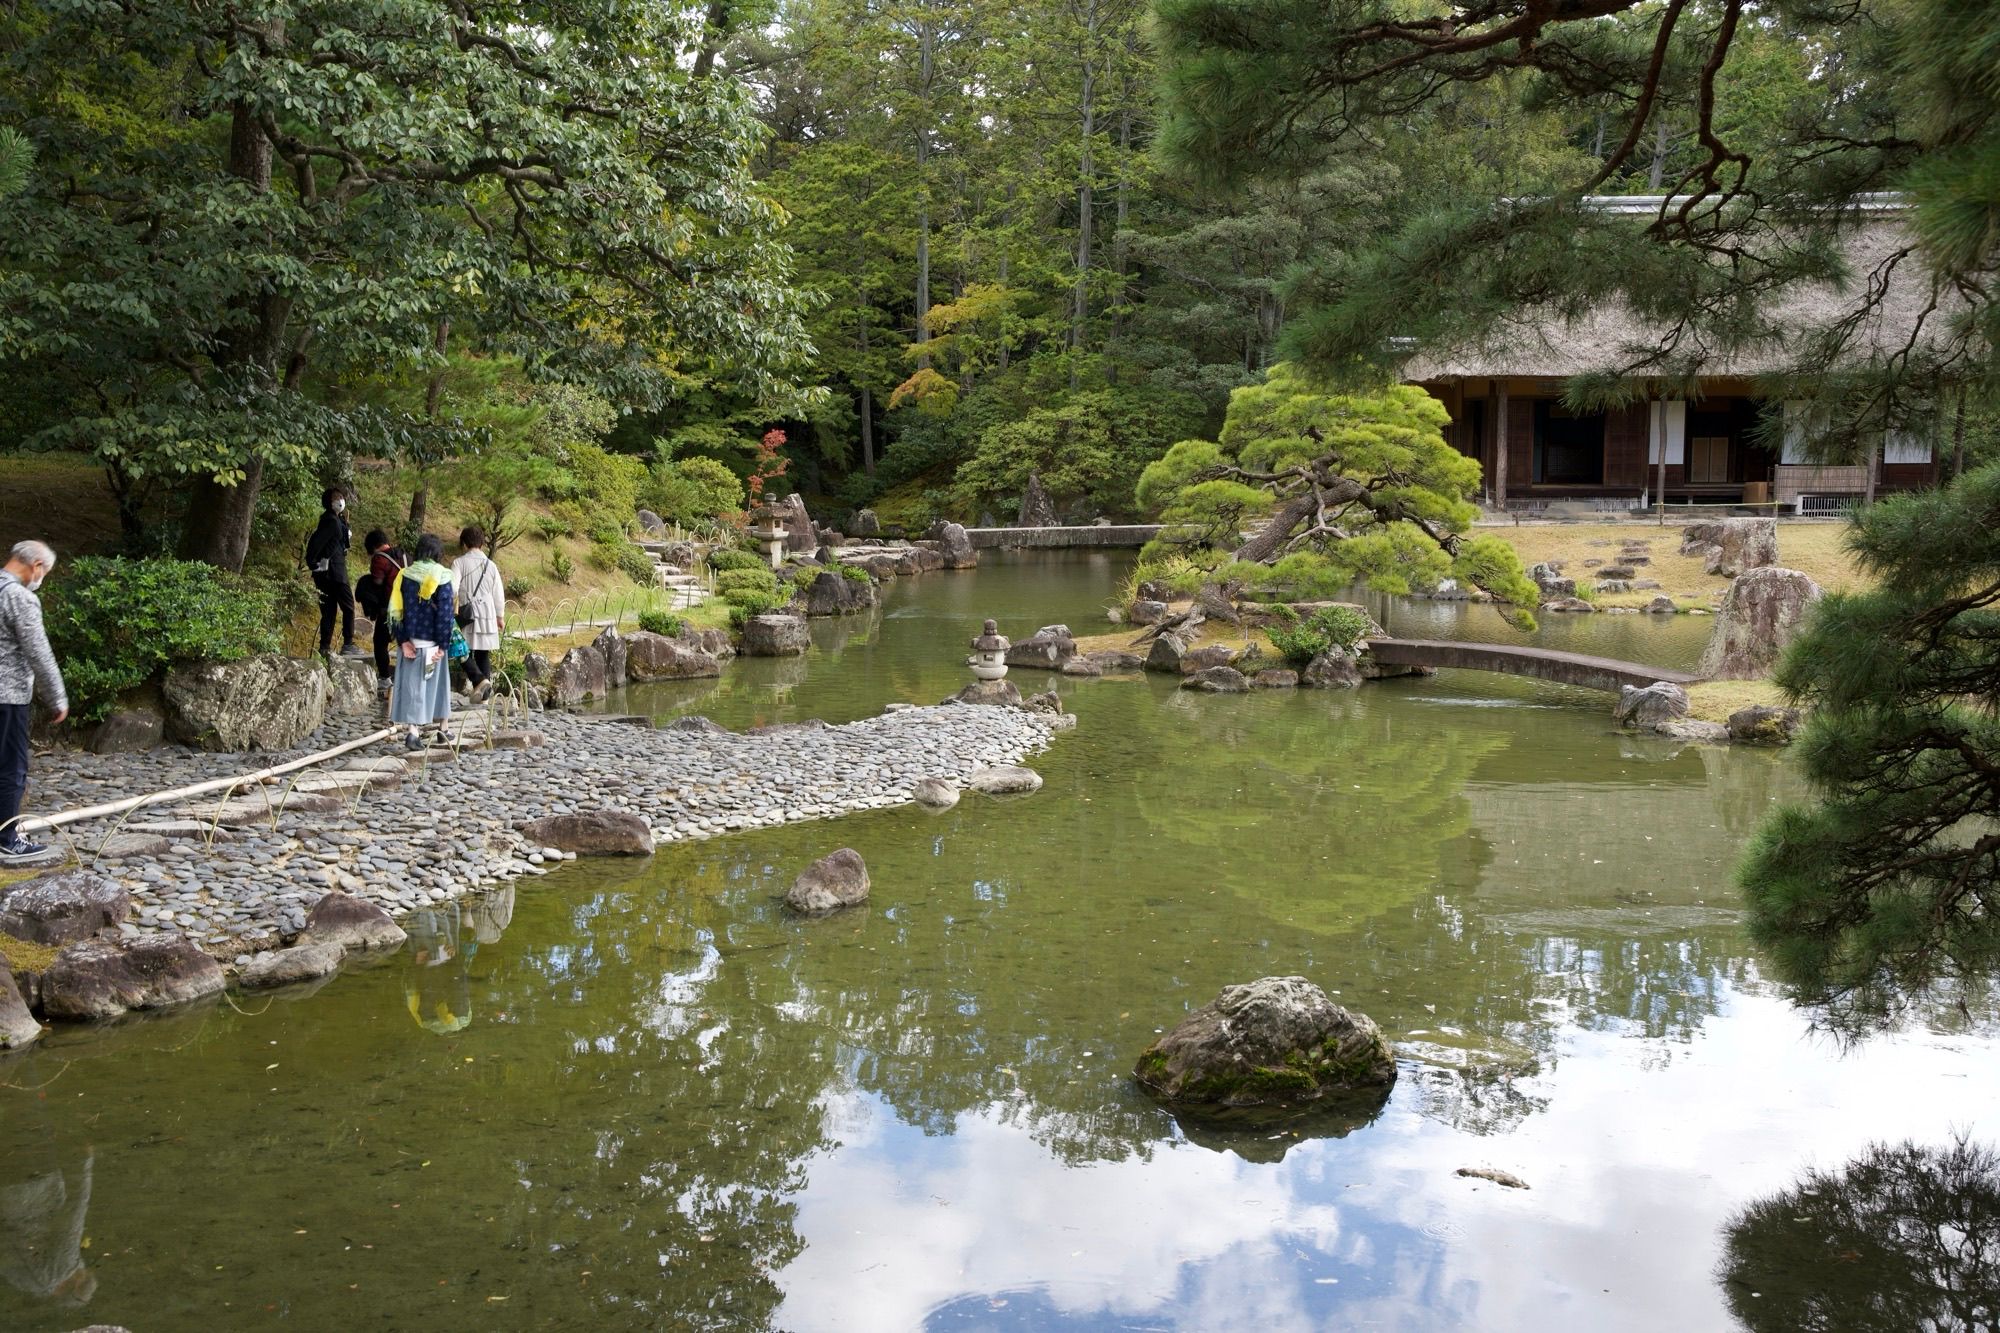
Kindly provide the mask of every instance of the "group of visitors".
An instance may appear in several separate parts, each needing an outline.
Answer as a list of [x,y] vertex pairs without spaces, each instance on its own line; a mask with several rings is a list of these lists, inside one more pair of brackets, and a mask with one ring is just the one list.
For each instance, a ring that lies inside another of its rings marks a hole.
[[[362,656],[354,640],[356,604],[374,623],[374,655],[379,690],[391,698],[391,722],[407,727],[405,745],[420,749],[425,727],[440,728],[452,711],[451,663],[458,659],[471,701],[485,701],[494,689],[492,655],[499,647],[505,619],[505,578],[486,550],[487,536],[478,526],[465,527],[459,537],[460,555],[447,568],[438,536],[423,534],[408,557],[378,528],[364,538],[370,568],[351,589],[345,579],[350,538],[344,495],[332,487],[323,494],[323,514],[305,548],[305,563],[320,596],[320,652],[329,656],[336,622],[342,628],[341,656]],[[69,710],[65,687],[46,633],[38,591],[56,564],[56,553],[42,541],[16,543],[0,571],[0,870],[57,860],[59,852],[28,840],[19,829],[29,767],[32,704],[39,693],[52,724],[63,722]]]
[[[323,495],[324,515],[307,547],[306,560],[321,597],[320,652],[329,655],[337,616],[343,626],[343,655],[360,655],[352,637],[356,603],[374,624],[373,649],[379,691],[391,697],[391,722],[409,727],[404,741],[410,749],[421,748],[425,726],[441,726],[449,716],[452,700],[451,663],[459,661],[470,701],[483,702],[494,689],[492,655],[499,647],[505,619],[505,579],[486,551],[487,537],[481,528],[469,525],[459,533],[460,555],[445,567],[441,539],[425,532],[407,554],[380,529],[371,530],[363,540],[370,566],[350,592],[344,579],[349,539],[344,500],[332,487]],[[327,576],[320,567],[322,560],[339,573]]]

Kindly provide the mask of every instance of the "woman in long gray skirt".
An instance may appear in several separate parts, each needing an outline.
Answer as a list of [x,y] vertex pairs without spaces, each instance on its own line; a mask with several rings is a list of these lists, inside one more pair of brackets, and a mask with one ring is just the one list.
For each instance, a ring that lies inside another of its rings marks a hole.
[[453,629],[454,588],[452,571],[440,563],[442,548],[439,538],[426,532],[416,544],[413,562],[402,572],[393,589],[390,608],[398,650],[391,723],[407,725],[406,748],[421,749],[420,729],[426,725],[441,725],[450,716],[451,688],[447,657]]

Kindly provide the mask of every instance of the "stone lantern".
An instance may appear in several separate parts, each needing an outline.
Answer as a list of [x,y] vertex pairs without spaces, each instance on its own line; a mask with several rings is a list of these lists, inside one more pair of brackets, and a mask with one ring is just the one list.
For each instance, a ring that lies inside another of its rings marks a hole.
[[967,660],[976,679],[983,681],[999,681],[1007,675],[1006,655],[1011,641],[998,633],[996,620],[989,619],[984,622],[982,633],[971,641],[972,654]]
[[768,506],[760,509],[752,516],[756,525],[750,529],[749,535],[763,546],[773,571],[782,571],[785,561],[786,531],[779,522],[776,512]]

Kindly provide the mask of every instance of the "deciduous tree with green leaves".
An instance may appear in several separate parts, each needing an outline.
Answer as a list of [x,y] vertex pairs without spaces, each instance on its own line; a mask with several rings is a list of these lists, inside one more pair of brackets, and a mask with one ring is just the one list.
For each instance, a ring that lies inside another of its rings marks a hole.
[[380,451],[396,426],[379,411],[336,406],[309,391],[308,376],[439,363],[437,328],[449,318],[459,345],[517,356],[533,375],[587,384],[622,407],[655,406],[688,381],[724,380],[754,393],[777,387],[807,346],[773,207],[748,174],[759,129],[741,87],[707,73],[716,32],[704,9],[602,0],[436,4],[423,0],[308,0],[201,5],[159,1],[34,0],[0,14],[0,117],[30,138],[38,156],[28,187],[0,206],[0,366],[44,386],[28,445],[87,449],[123,472],[187,479],[183,553],[230,569],[242,565],[266,470],[314,469],[331,454]]

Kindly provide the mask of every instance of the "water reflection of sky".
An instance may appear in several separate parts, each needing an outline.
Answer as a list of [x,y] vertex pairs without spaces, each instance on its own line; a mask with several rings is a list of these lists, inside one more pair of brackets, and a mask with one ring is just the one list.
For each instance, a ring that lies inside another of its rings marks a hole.
[[[1955,1131],[2000,1132],[2000,1072],[1952,1038],[1912,1032],[1842,1056],[1776,997],[1732,988],[1698,1043],[1572,1029],[1551,1072],[1531,1082],[1545,1109],[1491,1136],[1472,1136],[1414,1110],[1416,1099],[1400,1095],[1380,1122],[1346,1138],[1299,1144],[1278,1164],[1260,1165],[1181,1141],[1156,1145],[1148,1156],[1069,1167],[1048,1154],[1003,1106],[963,1116],[953,1136],[925,1135],[866,1092],[837,1093],[828,1107],[836,1144],[811,1161],[796,1224],[806,1250],[780,1276],[786,1296],[774,1323],[804,1332],[827,1329],[1544,1329],[1553,1327],[1681,1330],[1731,1327],[1715,1278],[1724,1224],[1743,1205],[1786,1186],[1807,1165],[1834,1167],[1880,1139],[1947,1140]],[[1497,1166],[1528,1181],[1528,1192],[1452,1175],[1458,1166]]]

